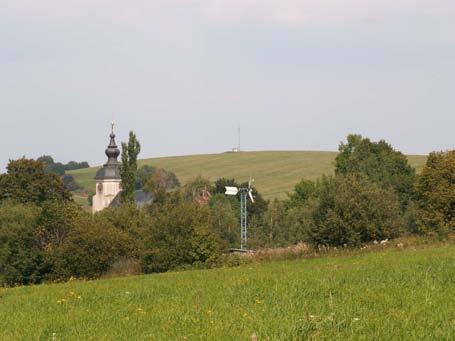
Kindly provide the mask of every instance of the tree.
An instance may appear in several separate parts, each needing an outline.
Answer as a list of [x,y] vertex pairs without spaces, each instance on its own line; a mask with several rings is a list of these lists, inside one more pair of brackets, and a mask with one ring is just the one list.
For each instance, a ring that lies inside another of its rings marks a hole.
[[90,167],[88,162],[85,161],[81,162],[71,161],[64,165],[63,164],[65,171],[72,170],[74,170],[88,168]]
[[36,160],[43,163],[45,167],[45,171],[48,173],[53,173],[61,176],[64,184],[68,190],[73,191],[77,190],[81,188],[76,182],[73,176],[65,173],[66,171],[80,169],[89,167],[89,164],[87,162],[83,162],[79,163],[71,160],[68,164],[56,163],[53,158],[49,155],[43,155]]
[[187,182],[183,188],[183,194],[185,199],[188,200],[197,202],[201,204],[205,204],[209,201],[211,196],[210,189],[210,181],[202,176],[199,176]]
[[213,228],[220,238],[226,245],[226,247],[238,247],[240,240],[240,232],[238,211],[239,213],[238,201],[236,206],[232,204],[234,199],[223,194],[217,193],[212,196],[209,202],[211,221]]
[[66,280],[71,277],[86,278],[96,278],[104,274],[117,260],[128,258],[131,253],[132,245],[131,238],[126,232],[114,227],[105,220],[85,215],[81,215],[72,222],[72,226],[62,244],[55,248],[46,250],[46,259],[52,265],[52,269],[47,278],[54,280]]
[[64,185],[62,180],[58,175],[51,173],[46,173],[43,162],[22,158],[22,159],[10,161],[7,167],[7,174],[0,174],[0,201],[6,199],[10,199],[17,202],[24,203],[32,203],[41,204],[46,201],[50,200],[63,201],[72,201],[70,192]]
[[[253,186],[251,187],[253,198],[254,196],[254,203],[250,201],[249,200],[247,206],[248,216],[250,217],[250,221],[253,219],[260,220],[265,212],[267,211],[269,202],[265,200],[260,192]],[[241,189],[242,188],[248,188],[249,184],[248,182],[245,182],[240,184]],[[238,194],[239,199],[240,201],[240,197]]]
[[416,201],[418,209],[418,213],[417,232],[422,233],[443,235],[448,232],[455,230],[455,150],[444,152],[436,152],[430,153],[426,164],[418,178],[416,186]]
[[75,191],[81,189],[81,185],[80,187],[75,180],[73,175],[68,174],[64,174],[66,175],[63,175],[62,180],[66,188],[71,191]]
[[140,152],[141,148],[140,144],[135,134],[131,131],[129,134],[129,138],[128,143],[122,143],[122,153],[121,157],[122,161],[122,164],[120,168],[120,173],[122,181],[121,201],[124,203],[134,203],[134,196],[137,173],[138,166],[137,165],[137,159]]
[[209,266],[214,264],[218,261],[221,254],[221,242],[211,227],[211,218],[208,206],[202,206],[192,200],[178,200],[179,193],[172,193],[170,197],[176,197],[154,208],[153,215],[153,222],[147,229],[144,235],[143,250],[141,260],[141,264],[143,271],[147,273],[154,272],[162,272],[182,266],[195,264]]
[[[266,211],[267,211],[268,201],[266,201],[258,190],[252,185],[252,193],[254,197],[254,204],[250,201],[248,202],[247,209],[249,217],[254,219],[259,220]],[[235,181],[235,179],[230,178],[218,178],[215,182],[211,189],[211,194],[225,194],[225,187],[227,186],[241,188],[248,188],[249,184],[250,183],[246,182],[240,184]],[[240,202],[240,193],[235,197],[238,202]]]
[[143,169],[144,167],[148,167],[150,166],[145,166],[138,170],[138,179],[136,183],[136,189],[142,189],[146,187],[153,181],[155,187],[163,187],[166,191],[170,191],[176,188],[180,187],[180,182],[174,173],[166,170],[162,168],[158,168],[150,167],[153,171],[145,173]]
[[72,202],[48,201],[44,203],[43,202],[41,214],[38,221],[38,229],[36,235],[37,240],[42,248],[45,249],[50,250],[62,245],[70,231],[72,230],[77,219],[85,214],[77,203]]
[[391,188],[385,189],[361,176],[349,175],[351,176],[323,177],[318,184],[318,202],[312,215],[314,223],[309,235],[310,242],[315,245],[343,246],[341,245],[358,246],[369,241],[398,237],[403,230],[404,224],[399,203],[396,195]]
[[55,163],[53,157],[49,155],[43,155],[36,160],[42,162],[47,166],[50,165],[53,165]]
[[316,183],[312,181],[308,180],[303,180],[294,186],[294,191],[290,194],[288,194],[288,199],[285,203],[286,207],[289,208],[295,207],[304,204],[311,198],[316,194],[317,190]]
[[344,175],[351,174],[363,174],[370,180],[385,188],[391,187],[396,191],[403,209],[408,205],[413,195],[413,188],[416,176],[415,169],[410,166],[406,157],[401,152],[393,150],[392,146],[383,140],[376,142],[371,142],[368,138],[364,138],[360,135],[349,135],[347,138],[347,143],[341,143],[339,147],[339,153],[335,161],[335,173]]
[[150,165],[144,165],[139,168],[138,168],[135,187],[137,191],[143,189],[147,181],[154,173],[156,169],[156,168]]
[[40,210],[37,206],[30,204],[15,204],[11,202],[5,201],[0,203],[0,285],[5,284],[10,285],[39,283],[49,270],[44,263],[43,258],[43,253],[36,239],[35,235],[40,214]]
[[225,192],[225,188],[226,186],[233,187],[239,187],[239,184],[233,178],[227,179],[229,178],[220,178],[216,180],[214,184],[211,188],[211,193],[214,194],[224,194]]

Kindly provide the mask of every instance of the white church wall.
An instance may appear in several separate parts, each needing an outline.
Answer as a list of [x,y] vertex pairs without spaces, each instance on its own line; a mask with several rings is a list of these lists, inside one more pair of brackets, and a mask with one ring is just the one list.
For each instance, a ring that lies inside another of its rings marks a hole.
[[96,187],[96,193],[93,197],[93,202],[92,209],[93,213],[98,212],[108,207],[121,190],[121,180],[111,180],[107,181],[97,182]]

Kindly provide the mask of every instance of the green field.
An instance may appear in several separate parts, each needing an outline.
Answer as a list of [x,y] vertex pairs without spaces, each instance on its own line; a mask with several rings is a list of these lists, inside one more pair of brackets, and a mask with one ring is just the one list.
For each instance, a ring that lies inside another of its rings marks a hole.
[[257,263],[234,268],[190,271],[82,282],[0,289],[0,332],[2,340],[90,340],[116,339],[199,340],[249,340],[254,332],[260,340],[346,339],[417,340],[450,340],[455,334],[455,246],[443,246],[416,250],[386,251],[349,256],[328,257],[306,260]]
[[[187,181],[199,175],[206,177],[213,181],[221,177],[234,178],[240,182],[247,181],[250,176],[254,176],[256,186],[266,199],[284,198],[287,192],[292,191],[294,185],[302,179],[315,180],[323,174],[333,174],[333,163],[337,153],[333,152],[309,151],[265,151],[263,152],[249,152],[186,156],[157,158],[141,160],[140,165],[147,164],[173,171],[183,184]],[[75,176],[76,181],[88,191],[94,191],[95,186],[93,178],[98,168],[91,168],[68,172]],[[426,160],[426,156],[409,156],[410,163],[418,170],[422,168]]]

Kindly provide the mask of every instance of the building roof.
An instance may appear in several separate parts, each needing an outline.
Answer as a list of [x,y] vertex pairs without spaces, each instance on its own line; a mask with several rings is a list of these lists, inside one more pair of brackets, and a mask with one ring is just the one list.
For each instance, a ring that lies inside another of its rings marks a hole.
[[107,164],[98,170],[95,176],[95,180],[121,180],[119,165],[115,166],[109,165]]
[[[134,194],[135,196],[135,201],[136,207],[141,208],[148,204],[151,204],[153,201],[153,196],[149,193],[142,190],[136,190]],[[120,193],[113,199],[113,200],[110,205],[110,207],[112,207],[116,208],[121,206]]]

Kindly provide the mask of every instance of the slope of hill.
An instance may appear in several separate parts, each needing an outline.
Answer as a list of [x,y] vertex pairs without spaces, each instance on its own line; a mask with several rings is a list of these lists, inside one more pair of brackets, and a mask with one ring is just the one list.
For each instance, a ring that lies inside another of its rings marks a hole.
[[[287,192],[292,191],[294,185],[302,179],[314,180],[324,174],[333,174],[333,162],[338,152],[308,151],[263,151],[261,152],[249,152],[183,156],[146,159],[140,161],[140,165],[146,164],[167,169],[173,171],[183,184],[187,181],[199,175],[206,177],[213,181],[221,177],[234,178],[240,182],[247,181],[250,176],[254,176],[256,186],[266,199],[284,198]],[[79,184],[89,191],[93,191],[95,187],[93,178],[98,168],[90,168],[70,172]],[[409,161],[417,170],[421,169],[426,160],[426,156],[409,156]]]
[[455,246],[447,246],[416,250],[388,251],[350,256],[251,264],[236,268],[190,271],[82,282],[0,289],[0,340],[122,340],[150,339],[157,340],[249,340],[255,333],[258,340],[303,340],[310,339],[333,340],[358,339],[371,340],[452,340],[455,324]]

